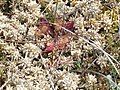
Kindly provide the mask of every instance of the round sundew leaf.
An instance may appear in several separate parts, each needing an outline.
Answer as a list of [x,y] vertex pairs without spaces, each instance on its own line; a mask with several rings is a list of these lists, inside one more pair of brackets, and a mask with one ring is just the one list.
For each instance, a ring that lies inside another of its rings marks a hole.
[[44,51],[44,52],[49,53],[53,51],[55,47],[55,43],[54,42],[51,42],[47,43],[45,48]]
[[64,25],[65,28],[72,31],[74,30],[74,21],[67,21]]
[[57,48],[60,49],[64,49],[66,45],[69,41],[69,39],[67,35],[64,35],[60,37],[57,42]]

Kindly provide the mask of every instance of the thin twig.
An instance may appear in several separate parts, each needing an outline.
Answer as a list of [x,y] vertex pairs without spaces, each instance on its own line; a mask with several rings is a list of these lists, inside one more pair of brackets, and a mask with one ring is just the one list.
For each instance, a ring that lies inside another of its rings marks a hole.
[[57,11],[58,4],[58,0],[57,0],[56,5],[55,13],[55,17],[56,17]]
[[[16,43],[20,44],[31,43],[36,43],[35,41],[28,41],[22,40],[24,41],[14,40],[4,40],[7,42]],[[50,40],[44,41],[37,41],[37,43],[45,43],[46,42],[51,41],[51,38]],[[4,43],[2,44],[7,44],[5,43]]]
[[53,0],[51,0],[44,10],[41,12],[41,15],[43,15],[43,14],[46,10],[53,2]]
[[3,89],[7,84],[10,80],[9,78],[0,88],[0,90],[4,90]]
[[90,64],[90,66],[86,67],[88,68],[84,70],[86,71],[96,62],[98,58],[97,58]]

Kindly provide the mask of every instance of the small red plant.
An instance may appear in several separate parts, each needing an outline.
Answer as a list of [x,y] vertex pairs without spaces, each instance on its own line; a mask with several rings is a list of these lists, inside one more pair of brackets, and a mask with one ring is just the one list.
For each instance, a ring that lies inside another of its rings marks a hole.
[[48,53],[53,52],[55,50],[60,50],[64,49],[67,44],[68,44],[70,40],[69,39],[69,35],[66,33],[64,31],[61,27],[64,27],[69,30],[72,31],[74,30],[74,22],[72,21],[66,21],[65,24],[62,18],[58,18],[53,22],[57,25],[53,25],[48,22],[48,20],[44,19],[46,18],[40,17],[38,21],[37,28],[35,34],[36,36],[40,36],[44,34],[44,35],[48,35],[47,34],[51,36],[52,38],[53,36],[53,40],[51,42],[47,42],[45,45],[45,48],[43,52]]
[[64,49],[67,44],[69,43],[69,39],[68,35],[64,35],[60,37],[57,42],[57,48],[60,50]]
[[41,17],[40,17],[37,24],[37,28],[35,34],[35,35],[40,36],[43,34],[46,34],[44,35],[48,34],[48,32],[50,28],[50,24],[49,23],[45,18]]

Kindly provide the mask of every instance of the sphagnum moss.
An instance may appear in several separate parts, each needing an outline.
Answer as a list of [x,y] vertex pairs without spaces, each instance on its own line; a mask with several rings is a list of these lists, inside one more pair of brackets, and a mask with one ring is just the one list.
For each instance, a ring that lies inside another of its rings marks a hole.
[[[18,90],[16,89],[35,90],[39,89],[42,90],[55,90],[60,89],[60,90],[64,89],[68,90],[85,89],[95,89],[95,90],[99,88],[100,90],[113,88],[119,88],[117,84],[112,81],[119,82],[118,78],[120,78],[118,74],[120,70],[119,63],[119,37],[119,33],[118,29],[119,25],[119,10],[120,0],[86,0],[82,1],[76,0],[0,0],[0,44],[0,78],[2,80],[0,83],[1,86],[0,89],[13,90],[11,89]],[[37,24],[42,16],[44,18],[49,22],[48,26],[43,29],[50,27],[49,28],[48,32],[40,33],[40,37],[37,37],[37,41],[35,34],[37,30],[41,31],[42,30]],[[49,48],[48,42],[53,41],[54,43],[52,52],[42,52]],[[62,19],[63,23],[57,22],[58,17]],[[67,34],[66,40],[60,38]],[[73,26],[70,24],[66,24],[72,21],[74,22]],[[61,46],[61,42],[64,43],[65,47]],[[108,78],[107,76],[110,76],[114,78]],[[70,42],[63,42],[67,40]],[[109,80],[107,83],[106,79]],[[72,26],[73,30],[70,28]],[[2,43],[3,47],[1,47]],[[73,69],[75,72],[73,73]],[[115,84],[112,86],[111,84]]]

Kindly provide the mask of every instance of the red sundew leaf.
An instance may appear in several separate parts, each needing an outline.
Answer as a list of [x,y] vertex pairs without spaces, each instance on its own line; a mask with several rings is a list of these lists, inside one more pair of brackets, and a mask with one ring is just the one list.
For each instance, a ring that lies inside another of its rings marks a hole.
[[37,24],[37,28],[36,32],[38,36],[41,36],[43,34],[48,34],[48,32],[50,28],[50,24],[49,23],[45,18],[41,17],[40,17]]
[[55,36],[55,29],[53,25],[50,25],[48,29],[48,33],[50,36],[54,38]]
[[37,36],[41,36],[42,34],[42,33],[37,27],[35,30],[35,35]]
[[57,48],[60,49],[64,49],[67,44],[69,41],[69,39],[67,35],[64,35],[60,37],[57,42]]
[[44,24],[49,24],[48,20],[43,17],[40,17],[38,21],[37,25]]
[[41,25],[39,28],[43,34],[47,34],[49,29],[49,26],[47,25]]
[[72,31],[74,30],[74,21],[67,21],[64,25],[65,28]]
[[50,42],[49,44],[48,42],[43,52],[49,53],[53,51],[55,47],[55,43],[54,42]]
[[47,34],[48,32],[48,28],[50,27],[43,25],[44,26],[39,25],[39,28],[36,28],[35,31],[35,35],[39,37],[40,36],[44,34]]
[[39,35],[43,34],[47,35],[48,34],[52,37],[56,36],[55,35],[55,30],[54,32],[55,27],[48,22],[48,20],[42,17],[40,17],[37,24],[37,28],[40,30],[36,31],[37,32],[41,34]]

